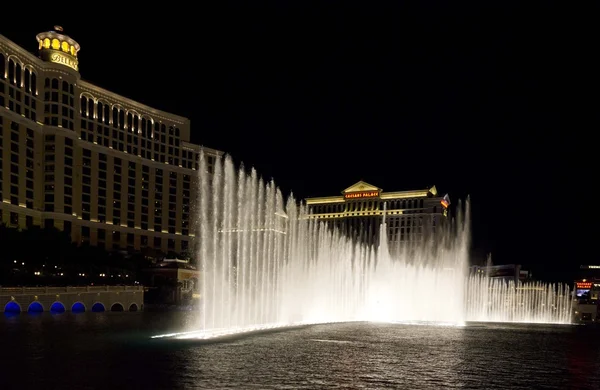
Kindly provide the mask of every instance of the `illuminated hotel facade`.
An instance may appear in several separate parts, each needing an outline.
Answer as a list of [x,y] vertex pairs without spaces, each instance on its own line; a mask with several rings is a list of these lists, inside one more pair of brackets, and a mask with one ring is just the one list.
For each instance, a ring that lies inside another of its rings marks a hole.
[[[24,228],[32,226],[55,227],[70,234],[73,242],[86,243],[112,250],[142,250],[150,248],[164,252],[182,253],[191,248],[193,237],[191,210],[195,197],[195,185],[200,146],[190,143],[190,119],[154,109],[101,88],[81,79],[78,60],[79,44],[64,34],[58,25],[54,30],[38,34],[39,58],[0,35],[0,221],[9,226]],[[205,148],[209,172],[215,160],[223,152]]]
[[345,189],[339,196],[307,198],[306,203],[308,208],[309,218],[331,223],[331,225],[339,228],[347,235],[361,240],[370,244],[377,244],[381,225],[385,214],[387,229],[387,235],[390,248],[400,248],[403,243],[412,242],[420,242],[429,235],[435,233],[437,227],[446,220],[449,203],[448,197],[439,197],[435,186],[428,189],[411,191],[385,192],[382,189],[362,181],[360,181]]

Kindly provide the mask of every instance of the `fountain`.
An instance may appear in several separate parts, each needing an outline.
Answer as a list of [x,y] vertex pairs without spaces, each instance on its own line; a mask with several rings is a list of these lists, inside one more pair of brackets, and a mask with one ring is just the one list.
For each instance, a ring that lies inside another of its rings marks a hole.
[[[180,338],[207,338],[257,330],[306,324],[355,321],[375,321],[464,325],[466,320],[489,321],[529,320],[546,321],[565,320],[568,290],[560,290],[558,296],[552,293],[554,287],[538,284],[539,290],[531,290],[522,285],[499,285],[489,279],[468,277],[466,273],[470,233],[467,203],[454,222],[438,229],[430,239],[408,244],[400,250],[389,251],[386,235],[382,234],[377,247],[364,244],[343,235],[337,230],[307,217],[307,209],[290,197],[286,202],[273,181],[264,183],[253,168],[248,174],[242,165],[237,171],[230,156],[215,161],[213,174],[208,173],[204,157],[201,152],[199,166],[199,198],[197,214],[198,259],[201,272],[201,310],[199,323],[193,325],[191,331],[168,336]],[[552,305],[540,311],[540,305]]]
[[466,317],[468,321],[489,322],[510,322],[571,324],[572,302],[572,296],[567,285],[559,284],[550,284],[537,281],[535,282],[505,281],[501,279],[489,278],[484,275],[471,275],[466,282]]
[[289,325],[350,321],[410,321],[464,324],[463,296],[468,242],[468,224],[459,219],[454,228],[440,229],[434,240],[409,245],[393,255],[388,251],[386,238],[382,237],[377,248],[349,238],[326,225],[307,218],[307,210],[291,197],[286,201],[273,182],[263,182],[254,169],[249,173],[242,168],[236,170],[230,156],[215,162],[213,174],[208,174],[205,159],[200,155],[198,216],[199,262],[201,273],[201,315],[194,331],[181,337],[206,337]]

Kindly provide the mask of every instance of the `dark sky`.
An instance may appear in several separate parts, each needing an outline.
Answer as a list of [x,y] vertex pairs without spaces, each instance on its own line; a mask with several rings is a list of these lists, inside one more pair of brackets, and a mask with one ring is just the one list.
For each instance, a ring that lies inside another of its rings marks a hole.
[[432,184],[455,201],[470,194],[472,201],[474,247],[477,254],[492,253],[495,263],[524,263],[537,275],[552,279],[595,259],[585,259],[585,246],[597,239],[585,224],[595,220],[593,144],[599,127],[579,120],[599,99],[582,98],[589,103],[576,104],[592,87],[591,66],[597,44],[585,10],[561,9],[550,4],[506,6],[503,1],[486,8],[433,3],[387,8],[370,1],[357,8],[348,2],[321,2],[311,7],[225,5],[221,8],[149,10],[147,15],[125,11],[117,19],[114,13],[87,19],[45,15],[44,20],[2,21],[0,33],[35,52],[35,34],[59,24],[81,44],[80,71],[84,79],[135,100],[192,119],[192,141],[228,152],[237,160],[254,167],[266,178],[273,177],[285,193],[292,190],[297,197],[335,195],[361,178],[388,191],[426,188]]

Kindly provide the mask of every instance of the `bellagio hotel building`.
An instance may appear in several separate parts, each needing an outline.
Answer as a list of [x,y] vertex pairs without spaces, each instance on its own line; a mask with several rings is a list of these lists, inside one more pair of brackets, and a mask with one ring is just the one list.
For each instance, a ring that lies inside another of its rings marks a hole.
[[[115,250],[143,251],[148,247],[166,253],[182,253],[190,250],[193,238],[192,212],[195,196],[195,183],[200,146],[190,143],[190,121],[186,118],[158,110],[120,96],[81,79],[78,60],[79,44],[63,33],[61,27],[55,26],[54,30],[38,34],[39,58],[0,35],[0,221],[9,226],[24,228],[34,226],[55,227],[70,234],[72,241]],[[209,169],[222,152],[205,148]]]

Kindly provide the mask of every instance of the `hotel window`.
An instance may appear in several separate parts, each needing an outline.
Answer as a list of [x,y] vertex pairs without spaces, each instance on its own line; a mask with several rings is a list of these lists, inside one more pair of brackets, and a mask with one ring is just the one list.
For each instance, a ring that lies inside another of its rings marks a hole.
[[168,208],[169,212],[168,227],[168,232],[171,234],[175,234],[176,230],[176,224],[177,198],[177,172],[171,171],[169,174],[169,201]]
[[[112,111],[112,125],[114,128],[118,128],[118,108],[113,106]],[[115,133],[113,133],[113,137]]]
[[162,213],[163,185],[163,181],[164,179],[163,174],[163,170],[159,168],[156,168],[155,171],[154,206],[154,230],[158,232],[162,232]]
[[28,68],[26,68],[24,74],[24,108],[25,106],[24,114],[26,118],[36,121],[37,119],[37,103],[36,99],[37,93],[37,77],[35,72]]
[[82,203],[81,215],[83,220],[91,220],[91,201],[92,163],[92,154],[91,150],[87,149],[83,149],[82,168],[82,178],[81,205]]
[[124,130],[125,126],[125,113],[123,110],[119,110],[118,128],[121,130]]
[[[58,79],[54,78],[50,81],[47,77],[45,85],[46,85],[48,89],[45,93],[45,115],[44,123],[53,126],[60,126],[72,130],[74,129],[74,105],[73,86],[65,81],[59,83]],[[59,105],[60,107],[60,115],[59,112]],[[82,122],[82,127],[85,126]]]
[[120,247],[120,241],[121,237],[120,232],[116,231],[113,231],[112,233],[113,249],[119,249]]
[[27,187],[26,196],[26,207],[32,209],[33,209],[34,187],[34,146],[34,140],[35,135],[32,129],[27,128],[26,131],[26,189]]
[[189,221],[190,215],[189,217],[190,207],[190,181],[191,179],[189,175],[183,175],[183,180],[182,203],[181,226],[181,234],[185,235],[189,235]]
[[[110,123],[110,107],[108,103],[105,103],[103,107],[104,114],[103,115],[104,124],[107,125],[111,124]],[[108,128],[106,128],[105,131],[105,136],[107,136],[109,135],[108,130]]]
[[131,228],[135,227],[135,215],[136,199],[135,195],[136,191],[136,163],[131,161],[128,164],[128,186],[127,197],[128,201],[127,208],[128,211],[127,216],[127,226]]
[[127,243],[128,249],[133,249],[134,244],[134,240],[135,238],[133,233],[127,233]]
[[64,221],[63,224],[63,229],[64,233],[65,233],[70,236],[72,231],[72,223],[69,221]]
[[64,173],[63,171],[64,179],[64,207],[63,212],[66,214],[72,215],[73,211],[73,204],[72,197],[73,191],[72,187],[73,183],[73,139],[66,137],[64,139],[65,143],[64,156]]
[[121,184],[122,178],[121,171],[122,173],[121,161],[123,161],[119,158],[114,158],[113,189],[113,225],[120,225],[121,209]]
[[[0,80],[4,80],[5,78],[5,70],[6,63],[5,61],[6,59],[3,53],[0,53]],[[4,92],[2,88],[0,91],[0,92]]]
[[82,96],[80,105],[81,113],[81,139],[90,142],[94,142],[94,130],[95,126],[94,121],[95,104],[94,100],[85,96]]
[[87,226],[82,226],[81,229],[81,242],[84,243],[88,243],[89,245],[90,237],[90,228]]
[[10,142],[11,146],[10,153],[11,158],[10,171],[10,183],[12,184],[10,187],[10,196],[11,204],[19,206],[19,193],[18,180],[20,175],[19,156],[19,126],[16,122],[11,122]]
[[[36,112],[35,114],[36,105],[35,96],[37,88],[30,83],[36,78],[32,76],[33,72],[28,68],[24,68],[22,64],[17,62],[13,59],[8,60],[8,76],[9,82],[7,86],[8,90],[8,105],[9,110],[13,111],[30,119],[36,120]],[[1,106],[5,106],[4,86],[0,84],[1,88],[0,99]],[[6,63],[2,61],[3,68]]]
[[97,220],[100,222],[106,222],[106,200],[107,186],[106,182],[107,174],[107,155],[103,153],[99,153],[98,156],[99,163],[98,164],[98,177],[97,210]]
[[142,172],[141,195],[142,202],[141,213],[141,228],[147,230],[148,228],[148,213],[150,178],[150,174],[149,176],[150,168],[146,165],[142,165]]

